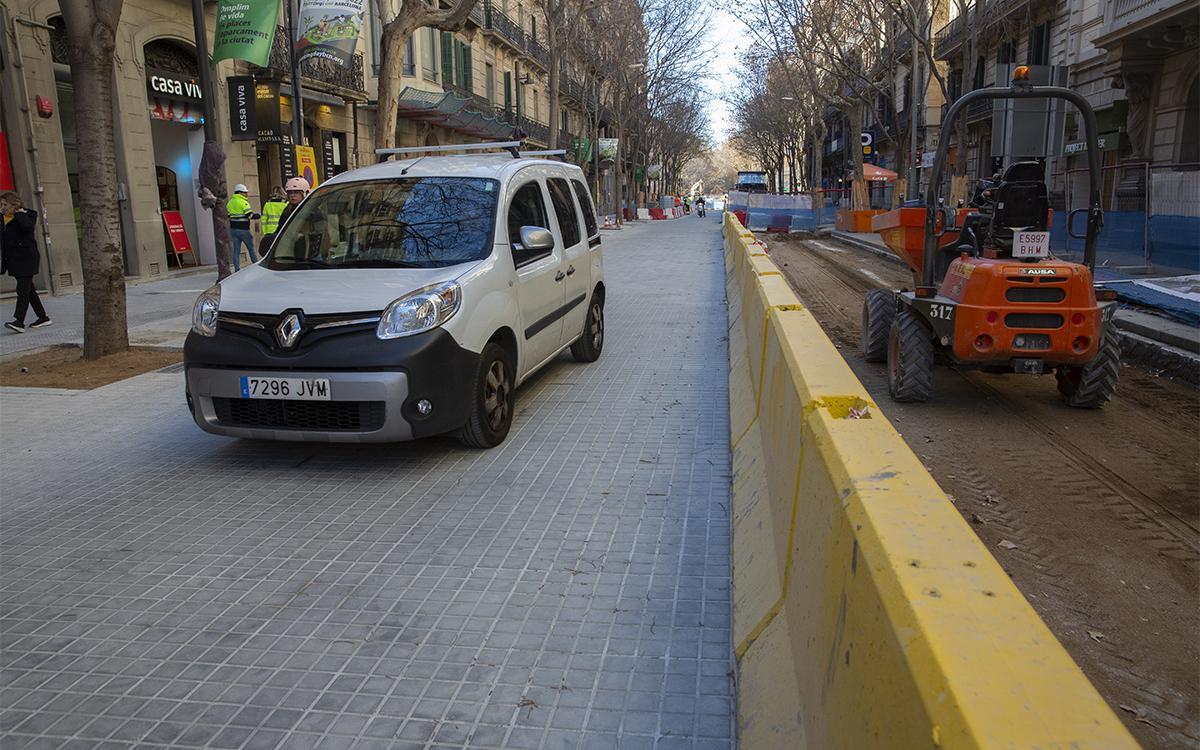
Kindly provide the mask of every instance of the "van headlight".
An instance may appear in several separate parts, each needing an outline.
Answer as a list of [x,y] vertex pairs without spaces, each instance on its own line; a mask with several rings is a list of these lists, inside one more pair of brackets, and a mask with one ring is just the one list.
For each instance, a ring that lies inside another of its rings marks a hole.
[[200,294],[195,303],[192,318],[192,330],[201,335],[208,337],[216,336],[221,290],[219,284],[211,287]]
[[450,319],[461,308],[461,288],[457,282],[452,281],[422,288],[392,302],[383,313],[377,328],[377,337],[384,340],[393,339],[425,332],[442,325]]

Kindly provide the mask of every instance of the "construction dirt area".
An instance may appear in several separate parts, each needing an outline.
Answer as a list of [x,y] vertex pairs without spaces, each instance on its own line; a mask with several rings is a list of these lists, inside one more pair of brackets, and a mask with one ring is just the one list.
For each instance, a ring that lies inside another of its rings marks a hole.
[[1122,366],[1117,396],[1102,410],[1071,409],[1060,400],[1053,376],[998,375],[936,367],[933,398],[928,403],[902,404],[889,399],[885,365],[866,363],[858,348],[863,295],[871,287],[912,287],[907,268],[830,239],[800,240],[765,235],[770,255],[885,413],[1092,682],[1145,748],[1196,749],[1200,742],[1200,573],[1200,392],[1131,366]]

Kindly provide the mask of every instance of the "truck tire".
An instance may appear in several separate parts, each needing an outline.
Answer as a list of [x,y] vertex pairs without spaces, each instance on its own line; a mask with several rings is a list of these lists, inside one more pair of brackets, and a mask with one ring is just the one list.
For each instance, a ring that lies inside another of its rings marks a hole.
[[1094,409],[1102,407],[1116,391],[1120,365],[1120,348],[1115,336],[1110,333],[1106,333],[1096,357],[1085,366],[1061,366],[1056,369],[1057,388],[1070,407]]
[[923,402],[928,400],[932,393],[932,372],[934,361],[934,344],[930,331],[916,313],[908,305],[901,305],[897,311],[890,330],[887,359],[889,392],[893,399],[902,402]]
[[862,311],[862,323],[860,337],[860,350],[867,362],[883,362],[887,360],[888,344],[891,326],[896,314],[895,294],[890,290],[883,289],[871,289],[864,295]]
[[492,448],[504,441],[511,427],[515,407],[514,396],[515,382],[512,365],[504,348],[495,343],[488,343],[481,354],[475,380],[473,400],[468,421],[459,431],[458,438],[464,445],[474,448]]

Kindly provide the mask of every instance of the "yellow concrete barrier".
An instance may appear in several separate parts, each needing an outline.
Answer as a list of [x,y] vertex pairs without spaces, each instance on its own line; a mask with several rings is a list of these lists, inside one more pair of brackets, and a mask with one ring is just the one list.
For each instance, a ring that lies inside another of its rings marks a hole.
[[1135,741],[1049,631],[876,406],[823,331],[749,233],[727,212],[724,225],[729,321],[732,478],[734,643],[738,664],[739,745],[746,749],[987,748],[1058,750],[1137,748]]

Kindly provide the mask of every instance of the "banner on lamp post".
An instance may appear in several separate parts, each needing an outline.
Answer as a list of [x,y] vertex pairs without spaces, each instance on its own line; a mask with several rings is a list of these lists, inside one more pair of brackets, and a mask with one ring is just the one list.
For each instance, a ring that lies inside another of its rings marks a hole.
[[344,67],[350,67],[356,48],[364,15],[364,0],[301,0],[294,46],[299,63],[311,58],[329,60]]
[[614,138],[598,138],[598,152],[601,160],[610,160],[614,161],[617,157],[618,147],[618,139]]
[[281,124],[279,86],[279,82],[271,80],[257,80],[255,87],[255,117],[257,137],[257,141],[261,143],[288,143],[291,139],[285,135]]
[[279,3],[256,0],[218,0],[216,26],[214,34],[213,62],[228,59],[240,59],[262,67],[268,67],[274,37],[276,29]]
[[253,141],[257,139],[257,129],[255,120],[256,104],[254,79],[249,76],[234,76],[227,79],[229,102],[231,137],[232,141]]

